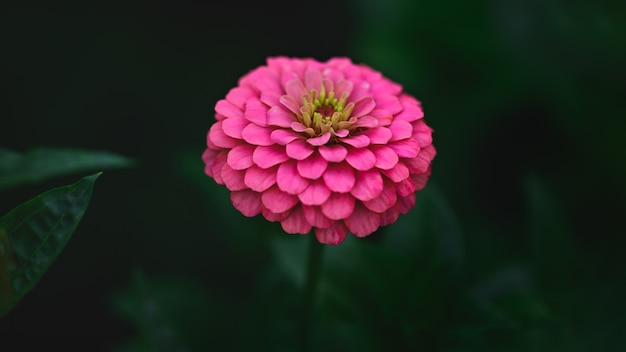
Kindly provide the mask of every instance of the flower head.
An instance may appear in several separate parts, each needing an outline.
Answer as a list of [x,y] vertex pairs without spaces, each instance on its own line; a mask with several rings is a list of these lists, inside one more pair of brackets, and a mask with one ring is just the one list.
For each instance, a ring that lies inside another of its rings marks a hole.
[[206,174],[231,191],[231,202],[243,215],[251,217],[262,214],[268,221],[279,221],[285,232],[293,234],[308,234],[312,229],[321,243],[340,244],[349,232],[360,237],[368,236],[380,227],[393,223],[415,205],[416,192],[425,186],[431,174],[431,163],[436,153],[432,143],[432,130],[423,120],[423,112],[419,101],[403,91],[402,87],[368,66],[353,64],[349,58],[333,58],[323,63],[310,58],[271,57],[267,59],[267,64],[250,71],[215,106],[215,121],[207,134],[207,148],[202,155]]

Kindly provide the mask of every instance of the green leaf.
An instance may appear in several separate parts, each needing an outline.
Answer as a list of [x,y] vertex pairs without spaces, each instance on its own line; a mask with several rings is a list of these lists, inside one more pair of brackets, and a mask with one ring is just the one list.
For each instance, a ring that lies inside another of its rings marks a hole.
[[91,196],[95,180],[100,176],[101,172],[83,178],[71,185],[56,188],[43,193],[17,207],[4,216],[0,218],[0,317],[4,315],[17,304],[22,297],[33,288],[60,253],[72,235],[85,212]]
[[38,183],[56,177],[82,172],[113,168],[128,167],[134,164],[133,160],[110,152],[104,151],[64,148],[36,148],[22,154],[0,148],[0,190],[21,185]]

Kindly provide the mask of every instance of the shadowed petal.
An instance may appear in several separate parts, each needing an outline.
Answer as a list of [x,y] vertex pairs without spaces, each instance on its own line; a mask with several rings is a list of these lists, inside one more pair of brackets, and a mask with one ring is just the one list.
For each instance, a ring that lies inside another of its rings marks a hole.
[[214,162],[215,159],[220,152],[220,151],[207,148],[203,153],[202,155],[202,159],[205,165],[204,169],[206,174],[209,176],[213,177],[212,166]]
[[317,179],[327,170],[328,163],[325,159],[318,154],[315,154],[306,159],[297,161],[297,168],[301,176],[311,179]]
[[298,197],[294,195],[281,191],[277,186],[273,186],[264,192],[261,197],[263,205],[273,212],[276,213],[281,213],[286,211],[290,209],[298,203]]
[[380,226],[384,226],[392,224],[396,222],[399,217],[400,213],[400,205],[398,201],[397,203],[386,211],[380,214]]
[[276,167],[268,169],[263,169],[254,165],[249,168],[246,171],[244,179],[245,184],[253,190],[259,192],[263,192],[276,183]]
[[289,215],[286,219],[281,222],[281,226],[286,233],[293,234],[306,234],[310,231],[312,227],[306,220],[303,213],[302,208],[298,206],[292,209]]
[[215,181],[219,184],[224,184],[224,182],[221,175],[221,171],[223,167],[227,160],[227,150],[221,150],[216,156],[211,165],[211,171]]
[[270,146],[259,146],[254,150],[252,158],[255,164],[264,169],[268,168],[283,162],[289,159],[285,151],[283,146],[272,145]]
[[308,187],[310,181],[302,177],[299,173],[295,161],[290,160],[286,162],[281,164],[278,168],[276,177],[278,186],[281,190],[291,194],[298,194]]
[[258,215],[261,211],[261,197],[260,193],[255,192],[251,190],[244,190],[240,191],[231,192],[230,196],[231,202],[235,208],[241,212],[244,216],[251,217]]
[[427,182],[428,181],[431,174],[431,169],[429,166],[429,168],[425,173],[416,175],[410,175],[413,180],[418,191],[422,189],[426,186]]
[[304,205],[320,205],[324,203],[330,196],[331,192],[321,179],[308,184],[310,185],[302,192],[297,195]]
[[244,181],[245,171],[237,170],[230,167],[226,162],[222,167],[221,176],[227,188],[231,191],[238,191],[243,190],[248,188]]
[[336,221],[331,227],[327,228],[315,228],[315,233],[316,237],[320,243],[332,245],[337,245],[344,241],[348,231],[347,227],[340,221]]
[[354,209],[355,203],[355,198],[351,195],[347,193],[337,193],[333,192],[330,196],[328,200],[321,205],[321,209],[324,215],[333,220],[338,220],[345,219],[351,215]]
[[408,168],[402,163],[397,163],[394,167],[388,170],[383,170],[380,172],[389,178],[389,179],[395,183],[397,183],[409,177],[410,173]]
[[413,136],[418,142],[420,147],[424,147],[432,144],[432,129],[428,126],[427,126],[423,120],[418,120],[420,121],[415,122],[413,126]]
[[370,211],[366,208],[357,203],[351,216],[344,220],[344,222],[348,229],[353,234],[358,237],[364,237],[372,233],[377,230],[380,226],[380,214]]
[[379,196],[371,200],[362,203],[369,209],[377,213],[381,213],[385,211],[391,207],[395,204],[397,200],[397,196],[395,186],[389,182],[385,182],[383,189]]
[[400,206],[400,213],[403,214],[408,214],[411,209],[415,206],[416,199],[416,195],[417,194],[413,193],[405,197],[401,197],[398,202]]
[[288,210],[284,212],[280,213],[275,213],[273,212],[262,204],[261,207],[261,212],[264,218],[271,222],[277,222],[275,221],[281,222],[287,218],[290,213],[290,211]]
[[412,178],[411,177],[407,177],[407,178],[397,183],[396,183],[395,187],[399,197],[404,197],[409,195],[415,192],[416,190],[416,186]]
[[300,99],[296,99],[295,97],[288,95],[284,95],[279,98],[280,103],[292,113],[295,114],[299,114],[301,98]]
[[322,212],[320,206],[314,206],[302,205],[302,209],[307,220],[313,227],[318,228],[327,228],[333,225],[334,221],[325,216]]
[[287,95],[292,97],[296,99],[297,100],[301,100],[303,96],[307,94],[308,92],[306,88],[300,79],[295,79],[288,81],[285,86],[285,88]]

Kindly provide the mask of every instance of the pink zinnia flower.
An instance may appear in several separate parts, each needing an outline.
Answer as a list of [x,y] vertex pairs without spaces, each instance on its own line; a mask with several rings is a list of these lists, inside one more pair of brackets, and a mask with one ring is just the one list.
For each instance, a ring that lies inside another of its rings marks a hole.
[[416,192],[424,187],[431,173],[431,163],[436,153],[432,143],[432,130],[424,121],[420,102],[410,95],[403,92],[402,87],[367,66],[353,64],[349,58],[333,58],[323,63],[310,58],[273,57],[267,59],[267,65],[258,67],[245,75],[215,107],[217,121],[210,127],[207,138],[207,148],[202,155],[206,173],[231,191],[231,203],[244,215],[250,217],[262,214],[268,221],[279,221],[286,232],[292,234],[306,234],[313,230],[320,243],[340,244],[349,232],[359,237],[367,236],[382,226],[394,223],[401,214],[406,214],[415,204]]

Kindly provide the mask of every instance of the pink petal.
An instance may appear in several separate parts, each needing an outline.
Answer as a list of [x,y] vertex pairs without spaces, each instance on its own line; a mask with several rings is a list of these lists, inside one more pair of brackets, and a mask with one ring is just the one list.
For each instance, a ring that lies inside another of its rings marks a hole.
[[235,87],[228,92],[226,96],[226,100],[236,106],[237,108],[242,109],[246,106],[246,102],[250,99],[256,96],[255,92],[251,89],[247,87]]
[[354,102],[355,106],[351,114],[351,116],[360,117],[365,115],[369,113],[376,107],[377,103],[370,97],[363,97]]
[[271,222],[277,222],[275,221],[281,222],[287,218],[289,216],[290,212],[289,210],[281,213],[275,213],[270,210],[262,204],[261,208],[261,212],[264,218]]
[[407,158],[403,159],[403,163],[407,166],[411,174],[419,174],[423,173],[427,170],[430,165],[431,160],[422,149],[419,154],[414,158]]
[[263,192],[276,183],[276,168],[264,169],[254,165],[247,169],[245,174],[244,181],[247,186],[253,190],[259,192]]
[[216,103],[215,107],[215,111],[226,118],[243,118],[243,112],[242,110],[225,99],[221,99]]
[[303,140],[295,140],[290,143],[286,145],[286,152],[289,157],[298,160],[302,160],[307,158],[315,151],[314,147],[307,143]]
[[343,222],[339,221],[334,223],[331,227],[327,228],[314,228],[316,237],[320,243],[332,245],[337,245],[344,241],[348,231],[346,227]]
[[322,212],[320,206],[314,206],[302,205],[302,209],[307,220],[313,227],[318,228],[327,228],[333,225],[334,221],[325,216]]
[[226,187],[231,191],[238,191],[243,190],[248,188],[244,181],[245,171],[238,170],[232,169],[226,162],[222,167],[221,172],[221,176],[223,180]]
[[227,118],[222,121],[222,127],[225,134],[231,137],[238,139],[242,139],[242,130],[251,122],[244,118]]
[[386,226],[395,223],[399,217],[400,213],[400,203],[398,202],[393,206],[386,211],[381,214],[380,215],[380,225],[382,226]]
[[330,196],[331,192],[321,179],[317,181],[310,183],[308,187],[302,192],[297,195],[304,205],[320,205],[324,203]]
[[403,107],[399,100],[397,96],[392,94],[380,94],[376,96],[376,105],[378,108],[386,110],[395,115],[403,110]]
[[382,170],[381,173],[388,177],[392,182],[397,183],[409,177],[410,173],[408,167],[402,163],[397,163],[393,168],[386,170]]
[[377,126],[379,122],[377,118],[370,116],[365,116],[358,118],[358,120],[351,126],[357,128],[355,127],[373,128]]
[[275,143],[271,140],[271,129],[266,127],[262,127],[252,123],[250,123],[243,129],[242,134],[243,139],[247,142],[254,145],[262,145],[267,146]]
[[416,198],[416,194],[414,193],[410,195],[405,197],[400,198],[398,202],[400,205],[400,212],[401,214],[405,214],[409,213],[411,209],[415,206]]
[[291,142],[297,139],[302,139],[302,136],[297,133],[295,133],[292,131],[284,129],[276,129],[271,132],[270,137],[272,141],[278,144],[282,145],[286,145]]
[[294,114],[299,114],[300,112],[300,103],[302,101],[300,97],[300,99],[296,99],[295,97],[287,95],[284,95],[279,98],[280,103],[290,111]]
[[385,127],[377,127],[369,129],[363,131],[362,134],[367,136],[370,140],[370,144],[386,144],[391,139],[392,135],[391,131]]
[[431,169],[429,168],[425,173],[417,175],[411,175],[411,177],[415,184],[416,188],[416,190],[420,190],[424,188],[426,186],[427,182],[428,181],[431,174]]
[[337,97],[341,97],[343,93],[347,93],[348,95],[349,96],[353,89],[353,83],[348,80],[343,79],[336,81],[334,89],[336,98]]
[[330,162],[340,162],[344,160],[348,153],[347,149],[343,145],[337,144],[331,145],[323,145],[318,148],[320,155],[325,159]]
[[306,141],[310,144],[314,146],[320,146],[327,143],[330,140],[331,134],[330,132],[327,132],[318,137],[308,138]]
[[299,201],[297,196],[284,192],[277,187],[278,186],[274,186],[263,192],[261,197],[263,205],[273,212],[276,213],[281,213],[286,211],[290,209],[298,203]]
[[318,70],[307,70],[305,73],[305,86],[310,90],[316,89],[319,93],[319,91],[321,85],[322,77],[323,77],[320,71]]
[[388,145],[395,151],[399,157],[404,158],[412,158],[418,155],[419,151],[420,151],[420,147],[417,141],[413,138],[410,138],[398,141],[397,141]]
[[212,166],[214,161],[216,157],[219,153],[219,151],[208,148],[205,150],[202,155],[202,159],[205,165],[205,173],[209,176],[213,177],[212,170]]
[[432,144],[432,129],[428,126],[427,126],[423,120],[418,120],[420,121],[415,122],[413,126],[413,136],[418,142],[420,147],[424,147]]
[[227,163],[234,169],[238,170],[242,170],[247,168],[253,165],[252,157],[255,147],[247,144],[240,144],[232,148],[228,153]]
[[321,209],[324,215],[333,220],[338,220],[345,219],[351,215],[354,209],[355,203],[355,199],[352,195],[345,193],[335,193],[333,192],[330,196],[328,200],[321,205]]
[[356,173],[356,179],[355,184],[350,193],[356,198],[362,201],[367,201],[375,198],[379,196],[383,189],[383,180],[379,170],[372,170],[364,171]]
[[267,115],[267,124],[273,126],[283,127],[288,128],[291,126],[291,123],[297,120],[293,113],[289,112],[282,108],[278,106],[273,106],[268,110]]
[[295,207],[290,213],[286,219],[281,222],[281,225],[284,231],[290,234],[305,234],[309,233],[312,227],[306,220],[301,207]]
[[260,193],[255,192],[251,190],[244,190],[240,191],[231,192],[230,195],[231,202],[235,208],[241,212],[244,216],[251,217],[258,215],[261,211],[261,197]]
[[369,209],[377,213],[381,213],[385,211],[391,207],[395,204],[397,200],[397,196],[395,186],[389,182],[385,182],[383,190],[379,196],[371,200],[362,203]]
[[412,178],[410,177],[409,177],[399,182],[395,185],[398,196],[403,197],[405,197],[415,192],[416,190],[416,186]]
[[399,160],[398,156],[394,150],[389,147],[380,145],[382,146],[377,146],[370,148],[376,157],[376,161],[375,165],[377,168],[385,170],[390,169],[397,165]]
[[306,159],[297,161],[297,168],[300,175],[306,178],[313,179],[318,179],[326,170],[328,163],[324,158],[317,154],[315,154]]
[[346,161],[353,167],[358,170],[363,171],[371,169],[375,164],[376,160],[375,156],[371,150],[367,149],[361,148],[359,149],[350,149],[346,157]]
[[362,148],[366,147],[370,145],[370,138],[363,134],[358,134],[360,135],[353,135],[353,136],[341,139],[341,141],[356,148]]
[[285,86],[285,88],[287,95],[292,97],[296,99],[296,100],[300,99],[301,100],[303,96],[307,94],[308,92],[306,88],[300,79],[295,79],[288,81]]
[[285,151],[283,146],[273,145],[269,146],[258,146],[254,151],[252,157],[254,163],[260,167],[265,169],[273,166],[283,162],[289,159]]
[[225,134],[222,127],[222,121],[218,121],[210,127],[208,137],[213,144],[218,147],[223,148],[232,148],[240,143],[240,140],[235,139]]
[[224,164],[226,164],[227,158],[227,150],[221,150],[216,156],[211,166],[211,172],[214,179],[218,184],[224,184],[224,182],[221,175],[221,171],[223,167]]
[[344,193],[350,192],[354,186],[355,182],[355,175],[354,170],[344,163],[340,164],[331,164],[323,175],[323,179],[330,190],[335,192]]
[[267,126],[267,117],[268,107],[257,99],[248,101],[246,104],[245,118],[249,121],[263,127]]
[[413,130],[413,126],[409,122],[402,120],[395,119],[389,127],[388,127],[392,133],[391,141],[395,141],[412,137]]
[[380,226],[380,214],[372,212],[367,209],[359,204],[358,203],[355,207],[354,211],[350,217],[344,220],[344,222],[348,229],[353,234],[358,237],[364,237],[372,233],[377,230]]
[[304,178],[299,174],[297,169],[296,162],[292,160],[289,160],[278,167],[276,178],[278,187],[282,190],[288,193],[293,194],[298,194],[308,187],[310,181]]

